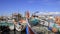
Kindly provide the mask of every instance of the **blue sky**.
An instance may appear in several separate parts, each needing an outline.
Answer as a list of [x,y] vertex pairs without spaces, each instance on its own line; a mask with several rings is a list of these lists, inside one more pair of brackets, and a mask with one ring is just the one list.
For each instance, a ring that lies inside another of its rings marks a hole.
[[60,9],[60,0],[0,0],[0,15],[10,15],[11,13],[15,13],[20,12],[18,13],[24,14],[25,11],[29,10],[31,14],[32,13],[33,13],[37,11],[44,12],[51,12],[49,11],[53,12],[51,11],[55,12],[58,11],[59,13]]

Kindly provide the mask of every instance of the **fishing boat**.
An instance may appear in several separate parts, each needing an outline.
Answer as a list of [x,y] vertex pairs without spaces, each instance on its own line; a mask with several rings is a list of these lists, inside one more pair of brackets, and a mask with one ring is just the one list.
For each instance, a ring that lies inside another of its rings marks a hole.
[[[48,15],[44,16],[46,15],[41,15],[40,18],[36,17],[29,19],[28,20],[27,24],[28,22],[27,31],[28,29],[27,34],[57,34],[51,30],[54,28],[53,25],[56,24],[55,21],[56,17],[55,19],[55,16],[51,15]],[[56,27],[59,28],[60,28],[60,27]],[[42,17],[43,16],[45,17]]]

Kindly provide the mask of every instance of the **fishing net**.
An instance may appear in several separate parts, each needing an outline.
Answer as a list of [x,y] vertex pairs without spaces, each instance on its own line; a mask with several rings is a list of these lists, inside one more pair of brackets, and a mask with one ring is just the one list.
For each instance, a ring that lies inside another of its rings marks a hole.
[[[49,27],[48,26],[49,20],[46,19],[46,17],[44,18],[37,19],[39,18],[35,19],[37,18],[31,18],[29,19],[29,23],[33,32],[36,34],[55,34],[50,30],[48,29]],[[49,28],[51,29],[51,27]]]

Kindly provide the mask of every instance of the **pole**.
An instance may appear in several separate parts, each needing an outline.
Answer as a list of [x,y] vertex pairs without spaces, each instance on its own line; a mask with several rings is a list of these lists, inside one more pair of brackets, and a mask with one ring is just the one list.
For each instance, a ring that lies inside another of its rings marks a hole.
[[15,24],[14,26],[14,34],[16,34],[16,33],[15,30],[16,32],[15,28]]

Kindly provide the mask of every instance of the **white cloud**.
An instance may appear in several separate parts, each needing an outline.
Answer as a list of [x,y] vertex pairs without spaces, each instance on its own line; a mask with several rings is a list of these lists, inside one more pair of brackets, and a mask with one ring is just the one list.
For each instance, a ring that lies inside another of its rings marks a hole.
[[35,15],[60,15],[60,12],[40,12]]

